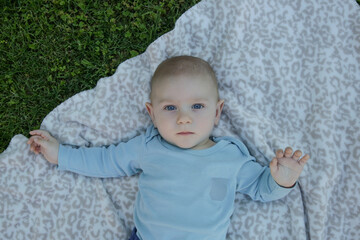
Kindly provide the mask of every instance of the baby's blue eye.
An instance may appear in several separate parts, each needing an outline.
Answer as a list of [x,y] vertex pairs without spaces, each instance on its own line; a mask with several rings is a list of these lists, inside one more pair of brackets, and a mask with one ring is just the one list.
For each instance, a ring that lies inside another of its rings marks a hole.
[[164,110],[171,111],[175,111],[176,109],[176,107],[172,105],[167,105],[169,106],[165,106],[164,109]]
[[201,109],[205,106],[202,104],[194,104],[192,107],[192,109],[197,109],[195,110],[200,109]]

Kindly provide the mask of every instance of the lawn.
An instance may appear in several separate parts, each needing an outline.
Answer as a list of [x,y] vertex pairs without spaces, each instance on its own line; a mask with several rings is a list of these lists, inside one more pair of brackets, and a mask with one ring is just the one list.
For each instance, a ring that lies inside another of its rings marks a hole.
[[66,99],[81,91],[93,88],[101,77],[112,75],[119,64],[127,59],[142,53],[151,42],[174,27],[175,22],[181,14],[201,0],[102,0],[0,0],[0,153],[5,149],[15,134],[22,134],[28,137],[28,132],[39,127],[42,120],[49,112]]
[[29,137],[28,132],[39,127],[44,117],[59,104],[75,94],[81,91],[93,88],[101,77],[112,75],[120,63],[145,51],[146,47],[157,38],[163,34],[173,29],[175,21],[188,9],[201,0],[146,0],[107,0],[28,0],[8,1],[0,0],[0,128],[0,153],[5,149],[15,134],[22,134]]

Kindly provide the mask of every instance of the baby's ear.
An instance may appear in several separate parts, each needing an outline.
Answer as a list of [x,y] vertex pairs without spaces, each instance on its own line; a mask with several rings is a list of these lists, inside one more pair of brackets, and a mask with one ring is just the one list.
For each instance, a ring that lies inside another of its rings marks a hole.
[[219,100],[216,107],[216,112],[215,121],[215,125],[217,125],[220,119],[221,114],[224,104],[224,100]]
[[155,127],[156,127],[154,115],[154,112],[152,104],[148,102],[146,102],[145,105],[146,105],[146,109]]

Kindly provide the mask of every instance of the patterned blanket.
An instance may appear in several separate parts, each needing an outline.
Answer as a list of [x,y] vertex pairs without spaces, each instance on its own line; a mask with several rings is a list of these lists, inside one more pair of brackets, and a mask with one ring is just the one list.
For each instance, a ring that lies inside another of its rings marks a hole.
[[[360,9],[355,0],[332,1],[328,0],[306,1],[204,0],[185,13],[179,18],[173,31],[162,36],[150,45],[146,52],[121,64],[113,76],[100,79],[94,89],[77,94],[54,109],[43,121],[42,128],[50,131],[61,143],[79,146],[96,146],[107,145],[128,139],[141,133],[151,123],[143,105],[148,99],[150,78],[158,64],[168,57],[179,55],[193,55],[207,60],[214,68],[219,79],[220,95],[226,101],[220,125],[214,130],[214,135],[231,135],[241,139],[261,164],[267,164],[274,155],[274,150],[289,145],[310,154],[311,158],[300,178],[298,186],[286,198],[268,203],[255,202],[244,195],[238,193],[227,239],[360,239],[360,56]],[[133,204],[137,188],[137,176],[118,179],[97,179],[59,171],[41,157],[31,153],[26,143],[27,138],[18,134],[12,140],[8,148],[0,156],[0,239],[126,239],[134,225],[132,218]]]

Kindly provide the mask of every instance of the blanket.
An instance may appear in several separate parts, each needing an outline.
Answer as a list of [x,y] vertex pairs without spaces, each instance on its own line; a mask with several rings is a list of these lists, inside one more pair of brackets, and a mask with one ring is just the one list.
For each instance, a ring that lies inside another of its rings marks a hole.
[[[102,146],[125,141],[145,131],[150,122],[144,106],[149,94],[149,81],[158,64],[167,58],[179,55],[191,55],[205,59],[212,65],[218,78],[220,95],[226,102],[220,123],[214,131],[214,136],[229,135],[241,139],[261,164],[267,165],[277,149],[290,145],[311,155],[295,189],[285,198],[268,203],[254,202],[247,195],[237,194],[234,212],[226,239],[360,239],[360,120],[360,9],[355,0],[332,1],[328,0],[309,1],[263,0],[204,0],[183,14],[177,21],[173,30],[165,34],[152,43],[144,53],[128,60],[119,65],[114,75],[100,79],[94,89],[78,93],[57,107],[43,120],[41,128],[50,131],[61,143],[76,146]],[[127,239],[134,225],[132,217],[133,205],[137,189],[138,176],[106,179],[90,178],[67,172],[58,171],[56,167],[46,162],[42,156],[31,153],[25,136],[16,135],[0,157],[0,239]]]

